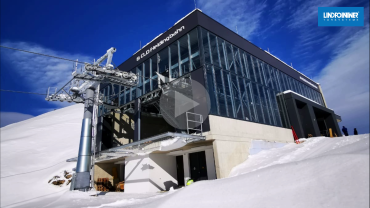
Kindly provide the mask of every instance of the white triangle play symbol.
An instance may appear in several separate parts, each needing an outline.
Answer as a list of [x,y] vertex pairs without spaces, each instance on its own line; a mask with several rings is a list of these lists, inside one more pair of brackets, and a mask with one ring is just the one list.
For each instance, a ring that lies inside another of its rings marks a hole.
[[176,117],[186,112],[199,105],[200,104],[182,94],[176,91],[175,92],[175,117]]

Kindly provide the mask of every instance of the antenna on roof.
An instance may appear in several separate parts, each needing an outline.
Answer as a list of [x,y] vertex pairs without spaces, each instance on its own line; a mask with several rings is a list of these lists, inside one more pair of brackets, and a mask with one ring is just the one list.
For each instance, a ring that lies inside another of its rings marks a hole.
[[140,43],[140,49],[142,49],[141,44],[141,40]]
[[268,49],[269,54],[270,52],[268,47]]
[[291,67],[293,67],[292,62],[291,63]]
[[196,0],[194,0],[195,9],[197,9],[196,4]]
[[238,35],[238,30],[236,25],[236,32]]

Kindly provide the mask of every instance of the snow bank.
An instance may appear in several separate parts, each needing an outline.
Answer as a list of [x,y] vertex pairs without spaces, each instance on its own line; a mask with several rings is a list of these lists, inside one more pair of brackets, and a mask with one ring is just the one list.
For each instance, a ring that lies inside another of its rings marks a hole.
[[193,207],[277,207],[368,207],[369,203],[369,135],[354,136],[333,138],[313,138],[301,144],[288,144],[283,147],[261,152],[252,156],[246,161],[233,169],[229,178],[218,180],[196,182],[193,184],[159,200],[136,207],[182,207],[186,208]]
[[6,126],[0,129],[1,133],[1,207],[9,205],[18,205],[23,202],[27,203],[29,200],[37,198],[40,199],[58,194],[69,189],[69,186],[58,187],[48,184],[49,180],[60,172],[66,170],[70,170],[75,167],[76,163],[67,163],[66,159],[76,157],[78,153],[79,140],[83,113],[83,105],[74,105],[54,111],[17,123]]

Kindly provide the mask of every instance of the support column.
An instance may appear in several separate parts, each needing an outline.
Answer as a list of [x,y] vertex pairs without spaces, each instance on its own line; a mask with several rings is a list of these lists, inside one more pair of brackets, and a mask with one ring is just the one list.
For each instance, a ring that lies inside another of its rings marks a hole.
[[92,132],[92,120],[94,100],[94,89],[87,89],[86,92],[84,114],[81,131],[78,159],[76,169],[76,177],[74,187],[75,190],[85,191],[89,190],[90,186],[90,180],[91,158],[91,154]]
[[317,121],[316,116],[314,112],[314,110],[311,104],[307,104],[308,110],[309,110],[310,118],[311,118],[310,120],[312,123],[312,127],[313,125],[315,135],[313,136],[321,136],[319,127]]
[[135,126],[134,135],[134,142],[137,141],[139,141],[141,138],[141,101],[138,97],[135,101],[135,105],[134,122]]
[[188,178],[189,180],[191,176],[190,177],[189,161],[189,157],[188,153],[184,153],[186,154],[183,154],[183,164],[184,168],[183,166],[184,172],[184,180],[183,178],[184,182],[185,186],[186,186]]

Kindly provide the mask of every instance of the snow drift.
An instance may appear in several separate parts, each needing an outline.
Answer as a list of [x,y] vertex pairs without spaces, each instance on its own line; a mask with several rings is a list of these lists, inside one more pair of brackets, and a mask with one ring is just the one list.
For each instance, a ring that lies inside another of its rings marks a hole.
[[69,186],[58,187],[48,184],[48,181],[55,175],[64,170],[71,170],[77,163],[67,163],[66,159],[77,157],[83,112],[83,105],[73,105],[71,106],[54,111],[17,123],[6,126],[0,129],[1,133],[1,207],[19,204],[35,198],[52,196],[54,194],[62,193],[62,191],[67,190]]
[[355,136],[332,138],[313,138],[302,144],[289,144],[284,147],[261,152],[252,156],[246,161],[233,169],[229,178],[218,180],[197,182],[155,202],[138,206],[142,207],[194,207],[301,207],[368,207],[369,203],[369,134]]

